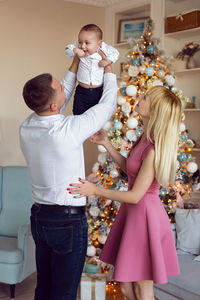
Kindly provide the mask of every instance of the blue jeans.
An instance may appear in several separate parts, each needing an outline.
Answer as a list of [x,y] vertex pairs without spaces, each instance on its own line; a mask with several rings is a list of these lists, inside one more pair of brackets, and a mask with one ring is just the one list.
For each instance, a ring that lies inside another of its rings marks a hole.
[[87,239],[88,229],[87,220],[85,214],[71,214],[63,212],[45,211],[33,204],[31,211],[31,230],[36,246],[37,283],[35,291],[35,300],[76,300],[77,290],[84,264],[87,247]]

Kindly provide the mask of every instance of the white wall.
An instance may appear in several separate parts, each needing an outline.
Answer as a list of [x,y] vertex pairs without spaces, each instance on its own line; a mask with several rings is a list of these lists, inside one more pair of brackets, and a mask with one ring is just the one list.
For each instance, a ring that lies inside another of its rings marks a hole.
[[[57,79],[61,79],[70,64],[71,60],[65,56],[64,51],[65,45],[74,41],[77,37],[78,32],[83,25],[90,23],[94,23],[100,26],[104,31],[105,15],[105,9],[76,3],[66,2],[63,0],[4,0],[0,2],[0,108],[0,165],[26,165],[19,146],[18,131],[20,123],[32,112],[25,105],[21,95],[23,86],[26,81],[32,77],[41,73],[48,72],[52,73]],[[87,144],[85,145],[86,161],[86,171],[89,175],[93,164],[96,160],[97,154],[96,146]],[[71,113],[71,106],[67,108],[67,113]]]

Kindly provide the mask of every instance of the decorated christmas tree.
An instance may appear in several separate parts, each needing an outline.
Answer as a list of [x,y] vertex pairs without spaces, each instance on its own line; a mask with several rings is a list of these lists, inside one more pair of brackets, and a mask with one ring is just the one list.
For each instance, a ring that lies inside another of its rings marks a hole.
[[[121,74],[121,81],[118,88],[117,107],[116,112],[103,128],[107,133],[112,143],[121,154],[126,158],[133,143],[139,138],[143,131],[143,125],[141,117],[134,111],[137,96],[148,91],[152,86],[161,85],[171,90],[183,101],[189,101],[188,98],[182,95],[182,91],[175,88],[175,78],[173,72],[170,72],[170,65],[164,56],[163,52],[158,49],[158,39],[152,38],[152,20],[149,19],[143,34],[139,40],[129,39],[131,49],[126,55],[126,61],[123,65],[123,70]],[[184,122],[184,114],[183,116],[179,136],[179,146],[177,156],[177,167],[176,180],[173,185],[169,184],[167,188],[160,187],[160,197],[172,223],[175,210],[175,207],[183,207],[184,199],[188,198],[192,190],[193,178],[193,173],[197,171],[197,165],[192,156],[193,142],[189,137]],[[88,214],[89,234],[89,242],[87,254],[87,263],[99,264],[99,256],[120,207],[120,203],[109,199],[101,198],[94,196],[89,196],[87,210]],[[93,165],[92,173],[88,179],[96,184],[105,188],[118,190],[122,191],[127,190],[127,177],[113,161],[104,147],[100,145],[98,147],[99,152],[98,161]],[[101,263],[102,270],[107,274],[110,270],[111,266]]]

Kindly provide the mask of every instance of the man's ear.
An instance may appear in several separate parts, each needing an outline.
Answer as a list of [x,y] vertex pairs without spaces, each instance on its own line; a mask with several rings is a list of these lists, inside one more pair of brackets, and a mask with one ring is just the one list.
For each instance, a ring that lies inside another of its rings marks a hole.
[[52,102],[50,105],[50,111],[53,112],[57,111],[58,110],[58,106],[56,102]]

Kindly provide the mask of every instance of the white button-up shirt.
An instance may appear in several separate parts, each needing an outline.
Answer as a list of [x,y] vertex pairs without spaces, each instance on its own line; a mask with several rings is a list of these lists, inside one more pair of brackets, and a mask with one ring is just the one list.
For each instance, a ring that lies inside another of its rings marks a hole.
[[[96,52],[91,55],[80,58],[79,66],[77,74],[77,80],[82,83],[89,85],[103,85],[104,68],[98,66],[99,61],[103,59],[102,58],[98,52]],[[100,48],[104,53],[107,57],[107,59],[111,60],[114,64],[116,62],[119,56],[119,54],[118,50],[107,44],[103,42]],[[68,57],[74,57],[75,55],[73,51],[73,49],[78,47],[78,42],[73,43],[75,44],[71,44],[66,47],[65,52]]]
[[[20,126],[20,140],[21,148],[26,160],[30,173],[32,184],[32,197],[34,202],[46,204],[52,204],[77,206],[86,205],[86,197],[75,199],[66,190],[71,182],[78,182],[78,177],[85,178],[85,174],[83,148],[83,142],[94,133],[101,129],[104,124],[111,116],[114,112],[116,107],[116,98],[117,92],[116,75],[107,72],[104,76],[104,84],[103,93],[100,102],[81,115],[75,115],[65,116],[61,114],[46,116],[40,116],[35,113],[31,114]],[[76,81],[76,77],[74,73],[68,71],[63,80],[66,96],[66,105],[71,97]]]

